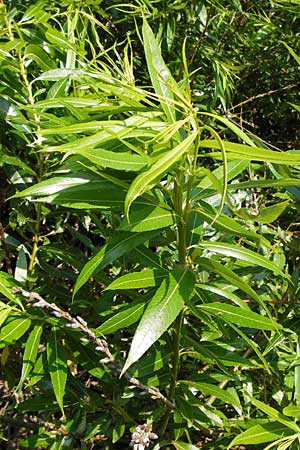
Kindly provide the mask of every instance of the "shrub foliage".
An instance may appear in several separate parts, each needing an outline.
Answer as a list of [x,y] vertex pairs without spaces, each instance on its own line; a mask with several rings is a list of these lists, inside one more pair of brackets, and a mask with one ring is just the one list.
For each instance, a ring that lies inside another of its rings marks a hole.
[[171,1],[137,0],[127,5],[113,1],[0,1],[0,111],[1,131],[0,154],[1,201],[0,222],[0,346],[1,382],[0,438],[6,449],[125,449],[165,448],[181,450],[208,449],[298,449],[300,440],[299,301],[299,234],[300,166],[298,77],[300,62],[299,27],[300,10],[298,0],[246,1]]

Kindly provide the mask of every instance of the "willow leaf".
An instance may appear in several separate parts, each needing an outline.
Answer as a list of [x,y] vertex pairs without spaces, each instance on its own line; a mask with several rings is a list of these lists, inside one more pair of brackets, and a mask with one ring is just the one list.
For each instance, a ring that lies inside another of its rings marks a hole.
[[147,307],[138,326],[133,339],[128,356],[122,371],[123,374],[134,362],[138,361],[141,357],[159,338],[169,327],[177,317],[191,293],[195,282],[194,275],[185,268],[178,266],[165,278]]
[[152,165],[150,169],[138,175],[131,185],[127,193],[125,201],[125,213],[128,218],[130,207],[134,200],[145,192],[147,188],[151,187],[180,159],[183,155],[189,151],[196,137],[197,133],[192,133],[185,139],[180,143],[173,149],[166,153],[158,160]]

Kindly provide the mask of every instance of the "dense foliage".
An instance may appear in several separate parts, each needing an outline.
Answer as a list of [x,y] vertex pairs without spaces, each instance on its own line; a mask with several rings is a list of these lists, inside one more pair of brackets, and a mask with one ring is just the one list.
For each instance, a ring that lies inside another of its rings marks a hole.
[[299,128],[300,7],[298,0],[161,0],[137,0],[127,4],[114,0],[38,0],[0,0],[0,202],[0,375],[0,447],[10,449],[124,449],[165,448],[181,450],[206,449],[298,449],[300,445],[299,234],[300,177]]

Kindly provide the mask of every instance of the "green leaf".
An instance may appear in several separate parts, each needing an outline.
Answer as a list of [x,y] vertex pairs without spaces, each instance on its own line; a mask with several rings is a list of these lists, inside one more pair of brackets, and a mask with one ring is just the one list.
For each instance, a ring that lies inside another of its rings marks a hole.
[[203,393],[210,396],[214,396],[225,403],[230,404],[237,407],[238,409],[241,406],[239,400],[232,394],[227,390],[222,389],[219,387],[210,383],[194,382],[187,380],[181,380],[177,383],[182,384],[184,384],[194,388]]
[[160,99],[162,107],[169,121],[174,123],[175,119],[174,92],[179,90],[176,82],[172,76],[162,57],[160,48],[152,30],[144,18],[142,29],[144,48],[148,69],[154,90]]
[[140,206],[132,211],[130,215],[130,223],[125,222],[125,219],[120,225],[119,229],[124,231],[127,230],[134,232],[148,231],[168,227],[174,224],[174,218],[172,212],[166,209],[154,205],[150,205],[143,208]]
[[202,248],[222,255],[232,257],[241,260],[246,261],[250,265],[263,267],[273,272],[278,275],[280,275],[285,278],[287,277],[275,264],[263,256],[248,249],[236,245],[219,242],[200,242],[198,245]]
[[268,318],[256,313],[249,310],[246,310],[239,307],[222,303],[217,302],[213,303],[205,304],[197,306],[201,309],[216,316],[218,316],[227,321],[227,320],[236,324],[243,327],[252,328],[263,330],[278,330],[278,328],[281,328],[281,325]]
[[211,259],[205,258],[200,258],[196,260],[200,265],[213,272],[217,273],[232,284],[232,285],[237,287],[247,294],[252,298],[258,301],[258,303],[262,304],[260,297],[256,293],[242,278],[235,274],[232,270],[217,262]]
[[5,321],[13,309],[8,305],[2,302],[0,302],[0,328]]
[[24,249],[26,250],[25,246],[22,244],[19,249],[18,255],[17,258],[15,272],[14,276],[17,281],[23,284],[26,282],[27,276],[27,262],[26,255]]
[[160,177],[170,169],[183,155],[189,151],[196,137],[197,133],[192,133],[185,139],[174,148],[166,153],[157,160],[153,164],[150,169],[138,175],[131,185],[127,193],[125,201],[125,211],[127,218],[129,214],[129,209],[134,200],[145,192],[147,188],[151,187],[157,183]]
[[144,242],[150,239],[156,235],[158,231],[151,231],[139,234],[131,233],[120,233],[114,238],[101,248],[101,250],[85,264],[78,277],[75,283],[73,297],[77,292],[83,286],[94,273],[96,273],[121,256],[129,252]]
[[16,303],[22,307],[23,310],[22,304],[20,300],[21,297],[14,293],[14,289],[20,287],[20,284],[10,275],[4,272],[0,272],[0,293],[7,298],[15,303]]
[[191,293],[193,289],[195,281],[194,275],[184,267],[177,266],[167,277],[162,283],[147,307],[135,333],[128,356],[122,371],[122,374],[147,351],[169,327],[177,317]]
[[300,418],[300,406],[290,405],[283,409],[283,414],[289,417]]
[[107,121],[106,126],[99,132],[87,137],[79,138],[65,144],[47,147],[45,151],[71,152],[71,153],[82,152],[98,146],[107,142],[132,137],[144,137],[148,135],[152,137],[153,135],[153,128],[149,129],[148,134],[146,128],[141,126],[148,122],[148,117],[140,115],[141,116],[132,116],[126,120],[113,122]]
[[[292,152],[280,152],[274,151],[267,149],[255,147],[251,147],[246,145],[234,143],[223,141],[224,147],[227,153],[227,158],[229,159],[233,157],[240,160],[252,160],[268,162],[279,164],[291,165],[300,164],[300,154],[296,151]],[[206,148],[219,149],[219,142],[216,140],[204,140],[199,143],[199,147]],[[217,153],[205,154],[202,156],[208,157],[221,156],[221,152],[215,152]]]
[[237,436],[232,440],[230,444],[227,448],[229,450],[234,446],[243,445],[255,445],[267,442],[271,442],[276,440],[284,436],[288,436],[290,433],[290,429],[283,425],[279,423],[275,422],[276,423],[269,423],[256,425],[251,427]]
[[269,245],[268,241],[261,236],[252,231],[248,230],[232,218],[222,214],[217,215],[217,211],[210,205],[204,202],[201,202],[201,208],[196,208],[195,211],[209,224],[213,222],[214,228],[218,229],[227,233],[251,239],[258,241],[262,240]]
[[160,272],[156,269],[146,269],[139,272],[135,272],[129,273],[120,277],[107,286],[105,290],[141,289],[142,288],[153,287],[159,285],[162,280],[166,275],[166,273]]
[[102,149],[103,148],[89,149],[82,149],[84,150],[78,149],[74,150],[70,153],[81,155],[90,161],[94,164],[101,167],[107,167],[112,168],[116,170],[133,171],[139,171],[147,166],[148,162],[148,158],[146,155],[144,156],[132,154],[128,152],[114,152]]
[[26,343],[24,352],[23,361],[22,371],[19,383],[16,389],[18,393],[23,387],[24,382],[29,375],[33,368],[36,360],[41,335],[43,330],[42,326],[38,325],[34,327],[29,336]]
[[65,393],[65,388],[67,377],[67,361],[68,357],[62,343],[58,339],[57,331],[54,329],[52,329],[52,334],[49,336],[47,344],[47,355],[49,371],[54,393],[58,404],[61,410],[64,416],[63,402],[63,398]]
[[236,212],[241,217],[245,218],[245,219],[265,224],[269,224],[274,222],[283,213],[291,201],[287,200],[267,207],[263,207],[257,214],[252,214],[250,209],[241,209]]
[[18,317],[10,320],[8,324],[4,326],[1,330],[0,337],[0,348],[2,348],[13,343],[23,336],[29,328],[31,323],[31,319]]
[[199,447],[193,446],[195,445],[190,444],[180,441],[172,441],[172,443],[176,449],[177,450],[199,450]]
[[255,406],[267,415],[269,419],[275,420],[275,421],[279,422],[285,426],[298,433],[300,432],[300,428],[299,427],[295,422],[290,420],[285,416],[273,408],[260,401],[257,399],[253,398],[252,401],[253,405]]
[[106,335],[110,334],[120,329],[125,328],[135,323],[139,320],[142,315],[144,311],[146,306],[144,302],[143,303],[139,302],[132,305],[123,309],[112,317],[107,320],[95,330],[97,336]]

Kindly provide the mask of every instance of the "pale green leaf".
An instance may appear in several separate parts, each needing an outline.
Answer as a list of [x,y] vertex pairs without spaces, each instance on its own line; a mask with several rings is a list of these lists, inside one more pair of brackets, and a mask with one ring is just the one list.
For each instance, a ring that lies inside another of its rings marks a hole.
[[178,382],[180,383],[178,384],[183,384],[188,385],[188,386],[198,390],[198,391],[210,396],[214,396],[223,402],[237,407],[238,409],[241,406],[239,401],[236,397],[235,395],[231,394],[228,390],[222,389],[218,386],[209,383],[199,382],[195,382],[188,380],[183,380]]
[[232,440],[230,444],[227,448],[229,450],[234,446],[243,445],[255,445],[268,442],[274,441],[284,436],[288,436],[290,433],[290,429],[283,425],[279,423],[275,422],[276,423],[269,423],[256,425],[251,427],[237,436]]
[[241,217],[245,218],[245,219],[265,224],[269,224],[274,222],[286,209],[290,202],[291,201],[288,200],[275,204],[271,206],[263,207],[257,214],[255,213],[253,214],[251,210],[244,208],[237,211],[237,214]]
[[172,441],[172,443],[176,449],[177,450],[199,450],[199,447],[197,447],[194,445],[190,444],[180,441]]
[[171,74],[162,57],[160,48],[152,30],[144,18],[142,29],[144,48],[148,69],[152,83],[156,93],[160,99],[162,107],[169,121],[174,122],[175,120],[174,95],[174,91],[178,90],[177,84]]
[[203,248],[212,252],[238,259],[245,261],[251,265],[263,267],[283,277],[287,276],[280,270],[276,264],[272,262],[263,256],[250,250],[243,247],[231,244],[220,242],[200,242],[198,245]]
[[147,307],[138,326],[133,339],[128,356],[122,371],[122,374],[147,351],[171,325],[178,315],[191,294],[195,282],[194,275],[185,268],[177,266],[164,280]]
[[52,328],[52,335],[48,338],[47,347],[47,355],[49,371],[54,393],[58,404],[64,416],[63,402],[63,398],[65,393],[65,389],[67,377],[67,362],[68,356],[61,341],[60,341],[56,330]]
[[98,253],[87,262],[81,271],[76,281],[73,295],[75,295],[80,288],[84,285],[93,274],[99,271],[118,258],[129,252],[144,242],[148,240],[158,233],[155,231],[150,231],[138,234],[136,233],[119,233],[116,237],[111,239],[111,241],[104,245]]
[[125,218],[119,227],[119,229],[124,231],[127,230],[134,232],[148,231],[156,229],[164,228],[173,225],[174,221],[174,217],[171,211],[154,205],[150,205],[146,207],[141,207],[139,204],[139,207],[133,209],[130,215],[130,223],[126,222]]
[[107,335],[112,333],[116,331],[127,327],[135,323],[139,320],[143,313],[145,309],[146,305],[144,302],[142,303],[139,302],[123,309],[112,317],[107,320],[95,330],[96,335]]
[[128,152],[114,152],[105,150],[100,148],[92,149],[85,149],[81,150],[80,148],[70,152],[80,155],[84,157],[90,161],[94,164],[101,167],[108,167],[116,170],[133,171],[139,171],[147,166],[148,162],[148,158],[146,155],[144,156],[132,154]]
[[23,336],[26,332],[30,326],[31,320],[27,318],[17,317],[9,321],[10,322],[2,327],[0,334],[0,348],[2,348],[13,343]]
[[261,299],[251,287],[239,276],[235,274],[232,270],[217,262],[212,259],[204,258],[199,258],[197,261],[200,265],[213,272],[218,273],[222,277],[231,283],[232,285],[237,287],[247,294],[252,298],[261,303]]
[[43,329],[41,325],[36,325],[31,332],[27,340],[25,347],[23,359],[22,371],[19,383],[18,384],[17,391],[21,390],[26,379],[29,375],[33,368],[36,361],[41,334]]
[[[246,160],[250,161],[253,160],[266,162],[270,162],[278,164],[284,164],[289,165],[300,164],[300,154],[296,151],[292,152],[280,152],[267,149],[263,148],[253,147],[241,144],[224,141],[223,142],[224,147],[227,153],[227,158],[229,159],[233,157],[240,160]],[[205,148],[219,149],[219,142],[216,140],[204,140],[199,142],[199,146]],[[207,155],[203,155],[212,157],[217,156],[221,156],[221,152],[218,152]]]
[[115,280],[106,287],[106,290],[114,290],[139,289],[143,288],[152,287],[159,285],[162,280],[166,275],[165,273],[161,272],[161,273],[156,269],[146,269],[139,272],[132,272],[124,275]]
[[300,432],[300,428],[299,427],[294,421],[290,420],[285,416],[279,412],[275,409],[257,399],[253,398],[252,401],[253,405],[255,406],[267,415],[269,419],[271,419],[281,423],[283,425],[298,433]]
[[5,304],[6,303],[0,302],[0,328],[5,321],[9,315],[12,311],[13,310],[10,306]]
[[283,414],[289,417],[293,417],[299,419],[300,417],[300,406],[293,405],[289,405],[283,409]]
[[272,320],[267,317],[261,315],[251,311],[243,309],[239,307],[227,304],[216,302],[199,305],[198,304],[198,308],[203,310],[209,313],[222,318],[223,320],[232,322],[240,326],[249,328],[253,328],[263,330],[275,330],[282,327],[281,325],[276,323]]
[[131,185],[127,193],[125,201],[125,211],[127,218],[129,214],[129,209],[134,200],[145,192],[147,188],[152,187],[179,159],[185,154],[189,151],[196,137],[197,133],[192,133],[185,139],[173,149],[167,152],[157,160],[154,163],[148,170],[138,175]]

